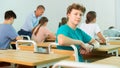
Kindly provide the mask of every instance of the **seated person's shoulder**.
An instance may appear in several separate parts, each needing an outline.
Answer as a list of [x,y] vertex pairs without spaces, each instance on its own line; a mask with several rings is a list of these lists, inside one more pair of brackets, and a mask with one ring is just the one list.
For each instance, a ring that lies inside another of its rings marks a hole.
[[58,29],[68,29],[68,26],[67,25],[63,25]]

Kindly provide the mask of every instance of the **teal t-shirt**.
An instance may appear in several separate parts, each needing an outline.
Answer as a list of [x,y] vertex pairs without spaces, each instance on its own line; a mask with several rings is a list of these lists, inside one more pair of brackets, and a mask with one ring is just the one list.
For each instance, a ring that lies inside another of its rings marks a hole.
[[[62,34],[68,37],[76,40],[80,40],[84,42],[85,43],[91,42],[90,41],[92,38],[87,34],[83,31],[81,29],[77,28],[75,30],[70,27],[66,24],[62,26],[57,30],[56,37],[60,34]],[[72,47],[68,46],[57,46],[58,49],[71,50],[73,50]],[[80,45],[76,45],[76,46],[78,49],[79,50],[80,49]],[[58,43],[58,38],[56,38],[56,42]],[[82,61],[82,58],[79,60]],[[80,54],[79,53],[79,55],[80,55]]]
[[[92,38],[87,34],[83,31],[81,29],[77,28],[75,30],[70,27],[69,27],[67,24],[62,26],[57,30],[56,37],[60,34],[62,34],[73,39],[80,40],[84,42],[85,43],[91,42],[90,41]],[[58,42],[58,38],[56,38],[56,42]]]

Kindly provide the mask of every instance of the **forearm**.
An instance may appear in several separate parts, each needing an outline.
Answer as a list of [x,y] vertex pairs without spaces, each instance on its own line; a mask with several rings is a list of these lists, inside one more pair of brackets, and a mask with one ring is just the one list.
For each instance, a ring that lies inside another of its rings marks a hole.
[[50,39],[56,39],[56,38],[55,34],[51,33],[48,35],[49,40]]
[[79,45],[84,48],[85,48],[84,43],[82,41],[78,40],[72,39],[63,35],[59,35],[58,38],[58,42],[59,44],[64,46],[68,46],[73,44],[74,45]]
[[106,39],[105,38],[100,31],[98,34],[97,34],[100,40],[101,41],[103,42],[101,43],[106,43]]

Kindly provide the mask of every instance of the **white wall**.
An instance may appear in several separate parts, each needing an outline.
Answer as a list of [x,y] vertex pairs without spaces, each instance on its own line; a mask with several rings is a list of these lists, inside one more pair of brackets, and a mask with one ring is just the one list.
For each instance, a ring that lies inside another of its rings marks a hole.
[[120,6],[120,0],[116,0],[116,26],[120,31],[120,8],[119,10]]
[[[81,3],[86,7],[87,11],[87,12],[91,10],[93,10],[97,12],[97,23],[101,26],[99,27],[103,30],[108,28],[109,26],[114,25],[115,25],[115,0],[0,0],[0,22],[2,22],[4,14],[5,11],[11,9],[17,14],[17,18],[14,23],[13,25],[17,31],[18,30],[19,30],[21,26],[22,26],[27,15],[33,11],[34,11],[37,6],[37,5],[41,4],[45,6],[46,10],[45,11],[44,16],[47,16],[49,18],[48,27],[52,32],[56,32],[57,28],[58,28],[58,24],[60,21],[61,17],[66,16],[66,9],[68,6],[69,5],[75,2],[76,3]],[[84,16],[82,22],[84,22],[84,18],[85,20]]]

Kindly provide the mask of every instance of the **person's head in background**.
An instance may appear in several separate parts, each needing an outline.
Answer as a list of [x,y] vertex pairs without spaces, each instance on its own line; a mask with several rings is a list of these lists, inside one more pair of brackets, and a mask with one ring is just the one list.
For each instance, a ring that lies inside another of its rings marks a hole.
[[12,24],[14,21],[15,18],[16,20],[16,14],[11,10],[9,10],[5,12],[4,19],[5,19],[4,23],[8,24]]
[[66,17],[62,17],[61,22],[62,24],[66,24],[67,22],[67,18]]
[[[40,21],[39,19],[39,24],[34,28],[32,32],[33,33],[34,32],[36,36],[41,26],[47,26],[48,20],[48,18],[46,17],[41,17]],[[37,30],[36,28],[38,26]],[[36,30],[35,33],[34,30]]]
[[94,11],[89,11],[86,16],[86,24],[93,23],[97,22],[96,21],[96,12]]
[[67,18],[66,17],[62,17],[61,20],[60,24],[59,22],[59,28],[62,24],[63,25],[67,23]]
[[67,16],[68,20],[67,24],[68,24],[74,28],[76,28],[76,27],[79,23],[80,22],[82,17],[86,10],[84,6],[76,3],[71,4],[73,5],[68,6],[67,11]]
[[38,5],[35,11],[36,18],[37,17],[41,16],[44,12],[45,11],[45,7],[43,5],[39,5],[39,7]]
[[114,29],[116,27],[113,26],[111,26],[107,29]]

